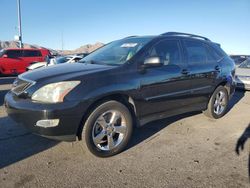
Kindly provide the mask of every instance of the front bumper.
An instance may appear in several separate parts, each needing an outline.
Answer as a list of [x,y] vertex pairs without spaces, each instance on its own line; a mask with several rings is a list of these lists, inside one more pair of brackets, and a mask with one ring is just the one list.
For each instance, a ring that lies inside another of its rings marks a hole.
[[[82,106],[80,102],[66,102],[55,104],[47,104],[35,103],[28,99],[21,99],[11,92],[8,92],[5,97],[5,104],[6,110],[9,116],[15,121],[31,131],[36,134],[46,137],[58,140],[67,141],[76,141],[76,135],[84,113],[87,107]],[[47,127],[47,128],[36,126],[37,121],[42,120],[46,120],[49,119],[58,119],[60,120],[58,125],[54,127]]]

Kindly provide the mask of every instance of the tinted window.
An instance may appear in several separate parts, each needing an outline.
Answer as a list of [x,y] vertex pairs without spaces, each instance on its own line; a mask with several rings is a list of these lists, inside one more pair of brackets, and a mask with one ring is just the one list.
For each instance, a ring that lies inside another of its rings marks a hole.
[[8,55],[8,58],[17,58],[22,56],[22,51],[20,50],[7,50],[6,54]]
[[214,49],[215,49],[217,53],[220,57],[221,58],[225,56],[227,56],[227,55],[221,48],[219,44],[213,43],[212,45]]
[[165,65],[173,64],[178,65],[182,63],[180,53],[179,42],[176,40],[163,40],[154,45],[149,51],[146,57],[160,57],[164,64]]
[[206,46],[207,52],[207,61],[209,62],[213,62],[217,61],[221,58],[215,50],[208,45],[207,44],[203,44]]
[[41,56],[41,52],[37,50],[24,50],[23,53],[23,57],[36,57]]
[[191,64],[201,63],[205,63],[207,60],[207,50],[204,45],[200,42],[194,41],[185,41],[185,43],[187,54],[188,62]]

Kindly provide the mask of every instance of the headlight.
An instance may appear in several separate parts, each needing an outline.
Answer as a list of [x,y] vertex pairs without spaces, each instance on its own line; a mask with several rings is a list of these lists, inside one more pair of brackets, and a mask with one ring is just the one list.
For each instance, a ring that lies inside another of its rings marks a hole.
[[47,103],[54,103],[63,102],[65,96],[81,82],[79,81],[62,81],[64,82],[59,82],[46,85],[37,90],[32,96],[32,100]]

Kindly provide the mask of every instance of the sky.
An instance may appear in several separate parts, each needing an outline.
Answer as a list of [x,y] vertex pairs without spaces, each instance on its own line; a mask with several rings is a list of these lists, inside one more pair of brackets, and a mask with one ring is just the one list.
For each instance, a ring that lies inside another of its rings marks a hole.
[[[221,44],[222,48],[229,54],[250,54],[250,0],[21,0],[23,43],[35,44],[54,49],[75,49],[85,44],[92,44],[96,42],[101,42],[105,43],[128,36],[135,35],[156,35],[170,31],[184,32],[202,35],[208,37],[213,41]],[[0,0],[0,40],[13,40],[18,31],[17,26],[17,0]]]

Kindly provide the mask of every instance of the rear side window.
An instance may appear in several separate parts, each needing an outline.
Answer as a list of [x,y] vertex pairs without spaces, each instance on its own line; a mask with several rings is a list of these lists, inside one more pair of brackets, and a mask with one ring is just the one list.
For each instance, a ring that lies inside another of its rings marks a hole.
[[219,55],[216,50],[212,47],[208,46],[210,45],[204,45],[207,47],[209,56],[208,57],[208,61],[216,61],[220,60],[223,56]]
[[9,58],[18,58],[22,56],[22,51],[20,50],[8,50],[7,49],[6,54]]
[[188,40],[184,41],[186,49],[188,62],[191,64],[195,64],[208,62],[207,61],[207,50],[204,45],[200,42]]
[[41,52],[37,50],[24,50],[23,53],[23,57],[38,57],[42,56]]
[[227,55],[221,48],[219,44],[214,43],[212,46],[213,46],[213,49],[215,49],[217,53],[220,57],[221,58],[225,56],[227,56]]
[[147,57],[160,57],[163,61],[164,65],[179,65],[182,63],[181,59],[179,41],[177,40],[163,40],[154,45],[149,51]]

